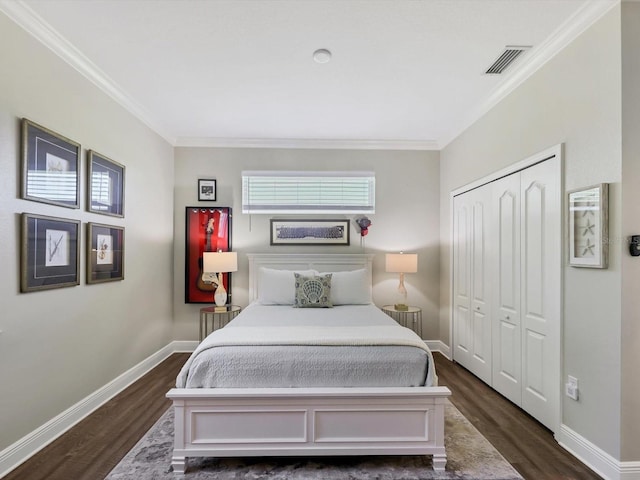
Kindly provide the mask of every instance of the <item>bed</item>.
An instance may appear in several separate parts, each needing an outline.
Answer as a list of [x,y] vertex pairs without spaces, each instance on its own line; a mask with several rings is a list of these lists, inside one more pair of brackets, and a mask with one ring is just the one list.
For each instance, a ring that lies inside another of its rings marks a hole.
[[[225,327],[212,333],[200,344],[178,376],[176,386],[166,394],[173,401],[175,426],[172,466],[175,474],[185,474],[187,457],[389,455],[432,455],[434,470],[444,470],[446,462],[444,439],[444,407],[450,390],[438,386],[432,357],[423,341],[411,330],[399,326],[371,303],[371,272],[373,254],[249,254],[249,306]],[[327,278],[331,288],[330,308],[296,308],[291,306],[294,271],[302,278]]]

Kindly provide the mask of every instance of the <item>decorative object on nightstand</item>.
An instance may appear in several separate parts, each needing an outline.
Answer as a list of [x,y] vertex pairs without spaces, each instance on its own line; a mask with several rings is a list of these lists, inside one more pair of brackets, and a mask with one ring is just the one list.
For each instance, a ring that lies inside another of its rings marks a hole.
[[412,306],[407,306],[405,310],[397,309],[395,305],[384,305],[381,310],[391,317],[398,323],[403,326],[411,329],[422,338],[422,310],[420,307]]
[[391,273],[399,273],[399,282],[398,291],[402,299],[400,303],[396,303],[394,306],[397,311],[407,311],[408,307],[406,302],[407,300],[407,291],[404,285],[404,273],[417,273],[417,254],[408,254],[401,252],[398,254],[386,254],[385,259],[385,271]]
[[[242,307],[235,305],[227,305],[223,307],[214,306],[201,308],[200,311],[200,342],[211,332],[224,327],[227,324],[240,313]],[[211,324],[211,330],[209,330],[209,320]]]
[[224,311],[227,300],[227,293],[222,280],[222,273],[234,272],[237,271],[237,252],[225,252],[220,251],[216,252],[203,252],[203,270],[204,274],[217,274],[217,287],[214,294],[214,300],[217,307]]

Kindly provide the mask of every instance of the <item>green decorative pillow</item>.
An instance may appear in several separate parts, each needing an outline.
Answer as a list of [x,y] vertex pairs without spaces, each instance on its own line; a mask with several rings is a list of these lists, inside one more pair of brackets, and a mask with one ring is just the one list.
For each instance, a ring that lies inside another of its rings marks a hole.
[[315,276],[306,276],[298,273],[294,273],[295,281],[295,294],[294,307],[305,308],[328,308],[333,306],[331,302],[331,280],[332,274],[323,274]]

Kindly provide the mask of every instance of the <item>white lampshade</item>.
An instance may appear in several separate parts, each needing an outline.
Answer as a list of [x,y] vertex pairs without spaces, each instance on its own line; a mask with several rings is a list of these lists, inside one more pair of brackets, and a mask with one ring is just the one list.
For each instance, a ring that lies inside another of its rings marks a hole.
[[210,273],[219,273],[234,272],[238,270],[237,263],[237,252],[203,252],[203,272]]
[[413,254],[400,253],[398,254],[385,254],[385,271],[391,273],[416,273],[418,264],[417,260],[418,254]]

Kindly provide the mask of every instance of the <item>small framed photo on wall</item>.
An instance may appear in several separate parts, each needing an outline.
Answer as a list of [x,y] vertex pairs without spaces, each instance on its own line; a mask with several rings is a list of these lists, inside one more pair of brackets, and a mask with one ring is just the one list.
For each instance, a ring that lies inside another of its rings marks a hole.
[[79,231],[81,221],[24,213],[21,216],[22,225],[21,238],[21,292],[27,292],[79,285],[80,258],[79,253],[80,242]]
[[79,161],[80,149],[80,144],[33,122],[25,118],[21,122],[22,134],[22,176],[21,195],[24,199],[71,208],[79,208],[79,198],[80,184],[79,179],[80,165]]
[[216,201],[216,179],[198,179],[198,201]]
[[122,280],[124,279],[124,228],[110,225],[105,225],[91,222],[87,224],[87,271],[86,282],[90,284]]
[[118,217],[124,217],[124,185],[125,167],[119,163],[104,156],[94,151],[90,150],[87,155],[88,165],[88,186],[87,190],[88,202],[88,211]]
[[569,213],[568,217],[569,257],[569,265],[574,267],[607,268],[608,258],[608,183],[599,184],[574,190],[568,192]]

